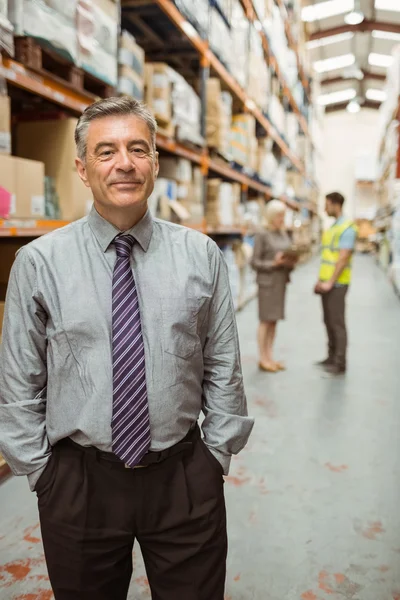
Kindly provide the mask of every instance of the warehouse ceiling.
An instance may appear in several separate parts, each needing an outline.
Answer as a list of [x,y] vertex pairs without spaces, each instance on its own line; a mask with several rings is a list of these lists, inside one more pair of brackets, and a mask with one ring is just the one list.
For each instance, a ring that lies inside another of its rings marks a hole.
[[366,107],[378,108],[385,96],[384,92],[386,73],[392,62],[392,51],[400,42],[400,0],[305,0],[302,14],[309,40],[308,47],[316,78],[321,81],[321,89],[318,102],[325,106],[327,111],[345,109],[351,103],[353,107],[357,103]]

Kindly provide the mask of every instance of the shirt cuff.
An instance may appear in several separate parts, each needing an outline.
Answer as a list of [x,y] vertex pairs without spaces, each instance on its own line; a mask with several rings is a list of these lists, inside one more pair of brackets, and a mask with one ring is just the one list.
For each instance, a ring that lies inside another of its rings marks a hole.
[[224,475],[227,476],[229,473],[230,466],[231,460],[231,455],[227,455],[220,452],[214,448],[207,446],[210,451],[222,466]]

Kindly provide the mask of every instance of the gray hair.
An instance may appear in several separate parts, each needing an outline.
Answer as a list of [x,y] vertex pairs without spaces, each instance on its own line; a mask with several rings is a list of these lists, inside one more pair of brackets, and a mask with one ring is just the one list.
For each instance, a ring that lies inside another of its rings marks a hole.
[[147,125],[151,135],[153,150],[156,151],[156,140],[157,124],[155,119],[146,106],[142,103],[129,96],[111,97],[97,101],[87,107],[79,119],[75,131],[75,140],[78,157],[83,161],[85,161],[87,149],[87,139],[90,122],[96,119],[112,116],[131,115],[135,116],[143,120]]
[[265,216],[267,228],[271,226],[272,222],[277,215],[286,212],[286,205],[280,200],[275,199],[268,202],[265,209]]

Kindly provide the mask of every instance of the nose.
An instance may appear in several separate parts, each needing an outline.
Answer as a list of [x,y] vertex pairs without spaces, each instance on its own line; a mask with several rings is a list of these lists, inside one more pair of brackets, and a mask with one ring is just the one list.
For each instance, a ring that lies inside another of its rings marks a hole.
[[135,167],[135,166],[130,154],[126,148],[122,148],[118,154],[116,164],[116,169],[124,172],[128,172],[132,171]]

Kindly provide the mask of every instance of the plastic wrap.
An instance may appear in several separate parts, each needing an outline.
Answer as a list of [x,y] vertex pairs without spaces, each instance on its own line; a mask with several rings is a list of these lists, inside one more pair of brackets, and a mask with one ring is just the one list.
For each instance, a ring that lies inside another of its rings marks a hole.
[[68,10],[59,11],[53,8],[62,4],[58,2],[47,3],[42,0],[9,0],[9,17],[13,24],[16,35],[24,35],[32,37],[36,39],[41,43],[48,46],[73,62],[77,62],[78,52],[75,19],[77,0],[68,0]]
[[79,65],[86,71],[113,86],[117,85],[118,69],[117,61],[118,39],[118,5],[110,0],[78,0],[77,15],[78,44],[79,52]]

